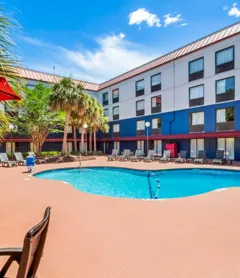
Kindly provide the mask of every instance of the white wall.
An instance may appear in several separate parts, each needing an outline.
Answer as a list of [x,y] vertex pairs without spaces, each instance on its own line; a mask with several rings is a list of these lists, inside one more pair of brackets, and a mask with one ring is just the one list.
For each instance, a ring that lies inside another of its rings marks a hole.
[[[204,105],[215,104],[215,81],[227,77],[235,76],[235,99],[240,100],[240,74],[239,70],[240,66],[240,35],[238,35],[203,49],[188,55],[177,60],[134,77],[104,89],[96,93],[100,103],[102,103],[102,94],[108,91],[109,97],[109,105],[103,107],[109,109],[109,117],[112,121],[112,107],[119,106],[120,115],[120,119],[123,119],[136,117],[136,101],[143,99],[145,100],[145,115],[151,114],[151,97],[161,95],[162,97],[162,112],[166,112],[185,109],[189,107],[189,88],[198,85],[204,84]],[[233,45],[235,46],[235,69],[215,75],[215,52]],[[204,56],[204,78],[194,81],[188,83],[188,62]],[[152,93],[150,88],[151,76],[158,73],[162,73],[162,90]],[[135,82],[144,78],[145,84],[145,94],[139,97],[135,97]],[[112,104],[112,90],[116,89],[119,88],[119,103]],[[174,100],[174,65],[175,67],[175,103]]]

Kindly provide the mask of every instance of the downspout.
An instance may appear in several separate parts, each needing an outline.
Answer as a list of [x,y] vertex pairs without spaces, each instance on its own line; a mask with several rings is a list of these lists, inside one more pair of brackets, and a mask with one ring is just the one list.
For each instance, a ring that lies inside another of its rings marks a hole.
[[[175,120],[176,115],[174,114],[176,114],[175,109],[175,85],[176,87],[175,82],[175,62],[174,59],[172,63],[173,65],[173,118],[170,122],[170,136],[172,133],[172,124]],[[170,141],[172,142],[172,138]]]

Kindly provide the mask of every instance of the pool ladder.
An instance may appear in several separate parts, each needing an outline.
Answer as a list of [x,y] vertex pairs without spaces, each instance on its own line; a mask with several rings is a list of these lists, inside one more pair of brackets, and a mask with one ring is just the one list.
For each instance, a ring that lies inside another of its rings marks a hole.
[[[159,193],[161,186],[159,179],[157,179],[156,175],[152,172],[148,172],[148,179],[149,189],[150,197],[151,199],[155,198],[153,199],[158,199]],[[152,187],[150,180],[151,176],[153,177],[157,184],[157,188],[156,193],[153,198],[153,194]]]

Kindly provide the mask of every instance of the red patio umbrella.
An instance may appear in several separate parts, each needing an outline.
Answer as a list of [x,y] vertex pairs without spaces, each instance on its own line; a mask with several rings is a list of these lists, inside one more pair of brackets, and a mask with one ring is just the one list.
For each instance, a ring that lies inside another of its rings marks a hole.
[[6,79],[7,78],[1,77],[0,78],[0,101],[11,100],[20,100],[22,99],[18,96],[16,94],[12,89]]

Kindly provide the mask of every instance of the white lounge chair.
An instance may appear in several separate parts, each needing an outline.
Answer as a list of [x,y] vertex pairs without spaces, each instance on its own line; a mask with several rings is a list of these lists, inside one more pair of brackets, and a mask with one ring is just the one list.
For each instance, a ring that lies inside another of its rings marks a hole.
[[15,153],[14,153],[16,160],[18,164],[18,165],[22,166],[26,165],[26,160],[24,160],[24,159],[21,152],[17,152]]
[[198,163],[202,164],[205,163],[206,155],[206,151],[205,150],[201,150],[198,152],[198,156],[195,160],[194,158],[194,162],[195,164]]
[[130,154],[130,150],[128,149],[126,149],[124,150],[122,155],[118,157],[119,159],[119,161],[127,161],[129,158]]
[[33,152],[28,152],[29,156],[33,156],[36,160],[36,163],[40,163],[39,164],[43,163],[47,163],[46,159],[42,157],[36,157],[35,153]]
[[224,164],[225,161],[224,156],[224,150],[217,150],[216,153],[216,157],[217,158],[213,159],[212,164],[220,164],[220,165]]
[[113,149],[112,152],[112,154],[108,156],[107,160],[109,161],[113,161],[117,160],[118,156],[117,158],[118,153],[118,149]]
[[154,160],[154,156],[155,152],[154,150],[149,150],[148,153],[147,157],[146,157],[142,160],[145,162],[152,162]]
[[170,153],[171,155],[170,150],[164,150],[163,158],[162,156],[159,160],[160,163],[165,162],[169,162],[170,160]]
[[185,163],[186,161],[187,151],[180,151],[179,156],[175,161],[177,163]]
[[136,150],[135,153],[135,155],[129,158],[131,159],[128,159],[132,162],[137,162],[141,160],[142,156],[142,150]]
[[17,166],[17,162],[15,161],[10,161],[8,158],[7,154],[5,153],[0,153],[0,160],[3,167],[9,166],[7,167],[13,166]]

